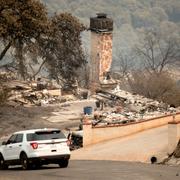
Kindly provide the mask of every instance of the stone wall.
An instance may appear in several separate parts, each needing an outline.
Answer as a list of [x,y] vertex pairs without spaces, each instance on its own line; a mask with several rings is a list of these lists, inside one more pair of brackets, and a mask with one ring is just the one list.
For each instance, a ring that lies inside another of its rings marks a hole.
[[98,86],[99,82],[99,73],[100,59],[99,48],[100,50],[99,44],[100,38],[97,33],[93,32],[91,32],[91,49],[90,66],[90,77],[89,81],[90,85],[90,88],[92,92],[98,87],[95,86]]
[[91,92],[93,92],[100,87],[100,83],[103,79],[107,72],[110,70],[112,61],[112,37],[113,25],[113,21],[111,18],[107,18],[107,15],[104,13],[99,13],[98,12],[97,17],[94,17],[90,18],[90,22],[91,38],[91,44],[90,71],[89,86],[91,90]]
[[[124,137],[130,135],[135,134],[142,131],[158,127],[165,125],[169,124],[167,123],[173,120],[173,116],[171,115],[166,115],[168,116],[164,116],[151,119],[139,122],[129,124],[114,126],[94,127],[93,128],[91,123],[87,123],[83,125],[83,146],[86,146],[109,140],[116,138]],[[180,113],[177,113],[175,117],[176,120],[180,120]]]
[[112,33],[99,33],[91,32],[91,62],[90,66],[91,68],[90,77],[91,81],[95,81],[95,82],[99,81],[100,77],[101,79],[104,73],[105,72],[109,71],[111,66],[112,60]]
[[97,16],[98,17],[94,17],[90,18],[90,30],[93,31],[97,32],[112,31],[113,29],[113,20],[111,18],[107,18],[107,14],[102,13],[98,13]]
[[103,78],[104,73],[108,72],[110,70],[112,61],[112,32],[105,32],[97,33],[92,31],[91,34],[91,52],[90,71],[90,87],[94,86],[91,84],[99,84],[100,82]]
[[99,77],[101,81],[103,78],[104,73],[109,71],[111,67],[112,61],[112,33],[104,33],[100,35],[99,49],[100,49],[100,66],[99,69],[100,67]]

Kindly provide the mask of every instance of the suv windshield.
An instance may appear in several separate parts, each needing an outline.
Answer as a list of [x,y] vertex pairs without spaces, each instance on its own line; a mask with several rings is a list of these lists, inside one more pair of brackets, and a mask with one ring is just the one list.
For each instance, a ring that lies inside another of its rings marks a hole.
[[54,130],[52,131],[38,131],[34,133],[31,133],[27,134],[27,141],[32,141],[45,140],[58,139],[62,139],[66,138],[64,134],[59,130]]

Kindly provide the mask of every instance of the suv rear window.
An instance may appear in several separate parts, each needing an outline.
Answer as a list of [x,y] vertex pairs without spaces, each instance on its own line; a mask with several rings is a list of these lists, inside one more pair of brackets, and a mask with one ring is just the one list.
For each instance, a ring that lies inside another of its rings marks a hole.
[[59,130],[54,130],[52,131],[38,131],[34,133],[31,133],[27,134],[27,141],[34,141],[45,140],[58,139],[62,139],[66,138],[64,134]]

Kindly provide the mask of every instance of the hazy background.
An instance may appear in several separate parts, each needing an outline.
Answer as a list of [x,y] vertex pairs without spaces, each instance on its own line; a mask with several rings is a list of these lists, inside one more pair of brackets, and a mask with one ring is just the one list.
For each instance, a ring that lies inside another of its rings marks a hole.
[[[116,69],[118,64],[119,54],[131,54],[132,48],[136,44],[138,43],[138,36],[141,36],[141,32],[145,29],[157,29],[161,31],[167,31],[167,33],[175,33],[180,37],[180,0],[97,0],[93,2],[86,0],[41,0],[46,6],[50,15],[56,12],[69,12],[76,16],[89,28],[89,18],[96,16],[96,13],[101,12],[107,13],[114,21],[113,42],[113,62],[112,69]],[[83,37],[84,48],[86,49],[89,55],[90,45],[90,32],[84,32]],[[136,65],[138,60],[136,58]]]

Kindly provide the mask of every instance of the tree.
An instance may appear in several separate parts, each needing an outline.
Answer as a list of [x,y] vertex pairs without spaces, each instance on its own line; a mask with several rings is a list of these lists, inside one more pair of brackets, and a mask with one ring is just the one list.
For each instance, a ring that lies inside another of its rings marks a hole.
[[46,32],[48,25],[48,19],[46,9],[44,5],[38,1],[36,0],[0,0],[0,39],[2,43],[3,41],[4,48],[0,54],[0,61],[2,60],[7,52],[11,47],[15,48],[15,50],[13,56],[15,57],[17,66],[22,77],[25,78],[26,72],[26,67],[24,53],[24,48],[30,45],[34,44],[34,43],[39,35]]
[[85,47],[83,52],[84,52],[86,62],[82,64],[81,68],[78,69],[77,74],[78,77],[77,78],[78,85],[80,85],[80,87],[88,88],[89,86],[89,80],[90,76],[89,78],[90,72],[90,63],[89,65],[88,61],[90,57],[88,53],[88,51]]
[[180,48],[179,43],[180,41],[179,36],[174,36],[170,34],[169,34],[165,36],[158,32],[156,32],[151,30],[149,31],[145,31],[143,39],[139,45],[135,47],[135,50],[138,56],[143,60],[146,70],[150,73],[161,73],[168,65],[172,65],[180,61]]
[[85,28],[83,24],[81,24],[77,18],[68,13],[63,13],[61,14],[55,14],[51,19],[51,29],[49,33],[45,36],[41,36],[38,40],[41,48],[40,50],[43,58],[43,65],[45,65],[49,72],[51,77],[57,80],[58,83],[62,82],[66,82],[71,86],[74,82],[77,76],[77,69],[79,68],[86,62],[84,53],[83,52],[81,44],[81,35],[80,37],[81,32],[85,30]]
[[173,83],[171,79],[166,74],[162,74],[158,76],[155,74],[149,74],[142,72],[135,72],[133,75],[133,82],[131,82],[132,86],[134,91],[139,92],[137,93],[142,94],[149,98],[156,99],[157,99],[164,95],[164,93],[165,93],[172,88]]
[[4,82],[9,82],[7,81],[11,78],[7,76],[10,74],[1,74],[0,72],[0,106],[5,104],[7,100],[10,96],[10,89],[8,87],[4,86]]
[[133,55],[129,54],[128,55],[124,53],[121,51],[118,56],[119,60],[118,62],[119,64],[119,72],[120,78],[126,78],[128,75],[133,69],[133,62],[134,58]]

